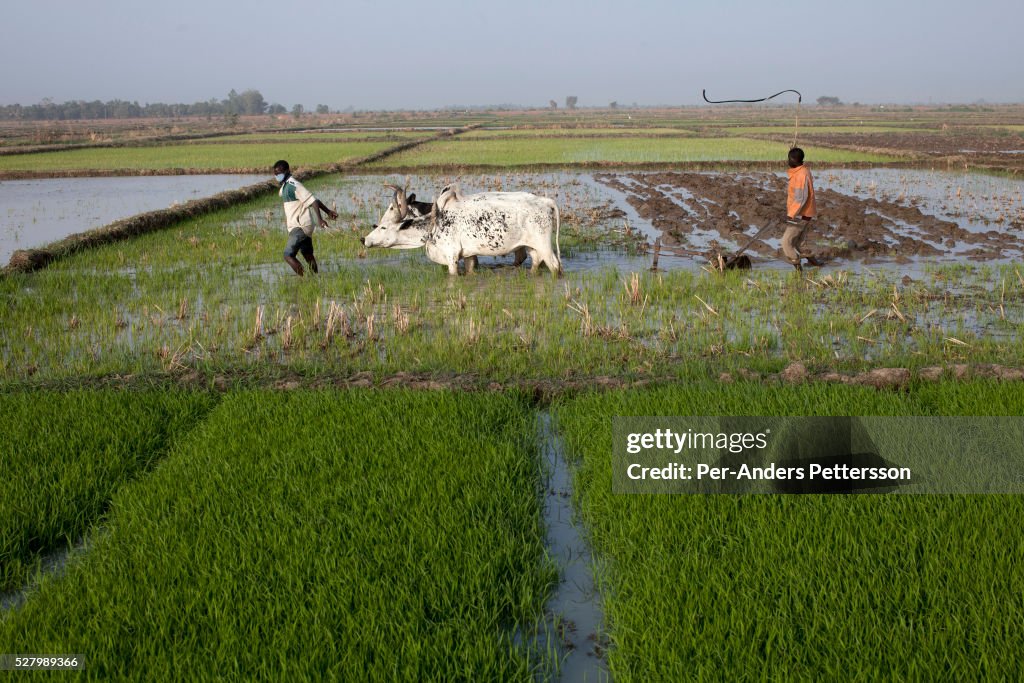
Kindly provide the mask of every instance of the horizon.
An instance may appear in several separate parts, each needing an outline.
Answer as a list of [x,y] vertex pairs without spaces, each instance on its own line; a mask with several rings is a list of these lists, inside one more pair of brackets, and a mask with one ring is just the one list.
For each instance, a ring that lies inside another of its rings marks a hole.
[[[470,104],[452,104],[433,107],[360,108],[330,109],[326,112],[316,112],[312,106],[305,106],[302,116],[316,116],[373,113],[420,113],[469,111],[476,112],[556,111],[560,113],[570,113],[574,111],[618,111],[637,110],[726,108],[749,109],[758,108],[783,110],[793,108],[797,105],[797,101],[715,104],[628,103],[604,104],[576,104],[573,109],[567,108],[563,100],[556,109],[540,104],[492,103]],[[801,101],[800,106],[821,109],[863,108],[882,109],[887,107],[906,108],[939,109],[953,107],[1011,107],[1024,106],[1024,101],[1008,101],[998,102],[981,99],[973,102],[948,101],[944,102],[850,102],[842,101],[837,104],[820,104],[815,101]],[[212,97],[192,102],[176,102],[165,99],[146,101],[124,98],[114,98],[107,100],[88,98],[60,101],[49,98],[33,103],[0,103],[0,108],[9,107],[27,108],[51,105],[60,106],[76,103],[102,103],[123,102],[142,107],[155,106],[192,106],[211,102],[226,103],[228,99]],[[290,108],[283,112],[272,112],[266,111],[261,114],[239,113],[242,117],[274,116],[287,118],[293,116]],[[206,115],[200,114],[182,114],[170,118],[186,118]],[[268,101],[267,105],[282,104]],[[42,122],[49,119],[36,119]]]
[[[972,7],[971,23],[964,22],[953,2],[892,4],[869,0],[854,11],[798,0],[781,7],[732,0],[711,6],[685,7],[659,1],[634,4],[524,1],[512,11],[496,6],[478,7],[455,0],[440,0],[426,13],[421,5],[397,1],[383,10],[364,1],[338,5],[312,0],[301,8],[311,27],[294,35],[281,29],[281,6],[262,0],[247,4],[245,10],[187,0],[165,7],[110,0],[87,5],[42,0],[10,7],[4,20],[11,34],[0,46],[0,59],[15,66],[6,75],[0,105],[101,101],[188,104],[224,97],[229,90],[260,90],[267,102],[310,109],[321,103],[333,111],[425,111],[506,104],[543,109],[550,99],[563,107],[566,96],[577,95],[580,108],[600,108],[614,102],[645,107],[702,105],[701,89],[716,99],[755,99],[789,87],[804,93],[807,105],[821,95],[869,105],[1014,104],[1024,102],[1024,91],[1017,77],[1017,28],[1024,19],[1024,5],[998,0],[981,0]],[[39,17],[45,17],[47,50],[39,49]]]

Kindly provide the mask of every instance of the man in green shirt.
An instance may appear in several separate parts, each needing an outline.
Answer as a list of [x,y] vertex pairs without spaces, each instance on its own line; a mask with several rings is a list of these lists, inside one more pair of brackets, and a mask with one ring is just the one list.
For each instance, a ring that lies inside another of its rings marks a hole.
[[314,196],[297,180],[291,176],[289,163],[284,160],[278,160],[273,167],[275,178],[280,184],[279,195],[283,198],[286,226],[289,237],[284,253],[284,259],[298,276],[304,276],[303,266],[295,256],[300,252],[314,274],[319,272],[313,249],[312,235],[316,226],[329,227],[321,214],[321,210],[333,220],[339,216]]

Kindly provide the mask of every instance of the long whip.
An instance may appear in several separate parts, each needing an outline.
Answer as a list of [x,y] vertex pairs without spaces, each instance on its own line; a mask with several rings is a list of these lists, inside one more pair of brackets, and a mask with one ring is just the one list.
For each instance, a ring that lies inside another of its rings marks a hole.
[[770,100],[782,94],[791,92],[797,94],[798,98],[793,143],[790,147],[796,147],[798,135],[800,103],[802,102],[802,96],[797,90],[791,89],[784,90],[769,96],[758,99],[741,99],[723,100],[717,101],[708,99],[706,95],[706,90],[702,90],[702,95],[704,100],[711,104],[738,103],[756,103]]

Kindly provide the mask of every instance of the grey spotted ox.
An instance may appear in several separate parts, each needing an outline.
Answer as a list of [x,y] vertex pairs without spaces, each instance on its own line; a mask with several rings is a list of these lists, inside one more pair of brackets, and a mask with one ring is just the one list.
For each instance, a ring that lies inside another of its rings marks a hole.
[[[368,247],[399,249],[417,249],[423,247],[428,225],[425,221],[419,219],[430,214],[434,207],[433,203],[416,201],[416,194],[406,194],[406,189],[391,185],[384,185],[394,191],[392,200],[377,224],[373,225],[370,233],[361,239],[362,244]],[[527,257],[525,249],[518,249],[514,266],[520,265]],[[472,273],[477,261],[475,256],[465,260],[467,273]]]
[[441,191],[429,215],[418,215],[409,205],[403,192],[396,192],[396,201],[392,203],[372,232],[363,239],[364,245],[394,248],[413,248],[423,246],[429,259],[448,267],[450,274],[458,274],[458,259],[466,259],[467,272],[471,272],[476,256],[499,256],[515,252],[517,266],[528,253],[532,260],[531,272],[536,272],[542,262],[555,274],[561,273],[560,252],[558,246],[560,223],[559,210],[553,200],[524,192],[489,192],[463,196],[455,186],[448,186]]
[[[381,218],[366,237],[361,239],[361,243],[368,247],[378,247],[386,249],[419,249],[425,246],[427,234],[436,223],[434,212],[435,204],[415,201],[416,195],[406,195],[406,189],[393,185],[384,185],[394,191],[393,198]],[[515,257],[514,265],[518,265],[526,260],[526,247],[519,247],[513,250]],[[475,255],[465,257],[466,273],[472,273],[477,261]],[[454,193],[440,198],[446,204],[457,198],[458,190]],[[499,196],[505,193],[483,193],[489,196]],[[524,193],[515,193],[529,197],[535,197]]]

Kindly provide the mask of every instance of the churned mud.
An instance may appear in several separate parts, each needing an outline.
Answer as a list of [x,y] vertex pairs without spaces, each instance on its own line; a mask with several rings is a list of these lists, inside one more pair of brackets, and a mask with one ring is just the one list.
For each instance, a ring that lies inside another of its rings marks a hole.
[[812,128],[804,130],[800,139],[808,145],[815,144],[838,147],[853,147],[876,149],[885,149],[901,152],[911,152],[940,157],[961,154],[991,154],[1010,153],[1024,149],[1024,139],[1016,135],[1006,135],[980,134],[967,131],[951,130],[947,131],[898,133],[890,132],[864,133],[816,134]]
[[[916,206],[915,201],[853,196],[829,189],[816,190],[817,217],[808,230],[804,251],[824,261],[839,259],[904,263],[916,257],[948,257],[988,260],[1020,257],[1024,252],[1024,233],[1012,219],[988,229],[969,230],[950,218],[933,215]],[[785,219],[786,179],[778,174],[764,173],[735,174],[680,172],[660,172],[654,173],[596,174],[597,181],[622,193],[638,214],[662,232],[662,242],[671,249],[709,254],[730,250],[749,241],[761,225]],[[774,259],[782,258],[780,244],[783,226],[765,231],[748,249],[749,254]]]

